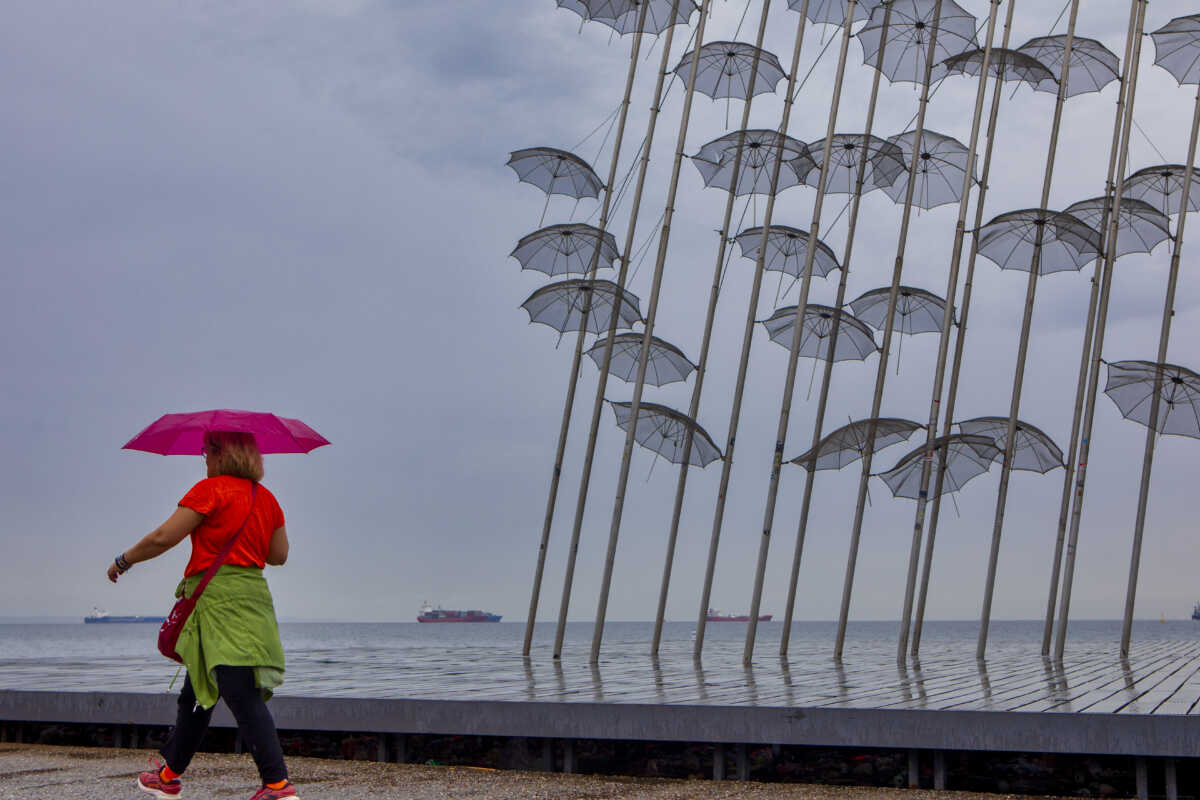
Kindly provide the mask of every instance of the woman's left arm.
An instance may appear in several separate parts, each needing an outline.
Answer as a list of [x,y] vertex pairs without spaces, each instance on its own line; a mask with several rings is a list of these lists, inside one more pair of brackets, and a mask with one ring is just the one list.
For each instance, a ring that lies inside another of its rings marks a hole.
[[[166,521],[142,538],[139,542],[119,556],[129,565],[148,560],[160,555],[175,546],[195,530],[204,519],[203,515],[189,508],[180,506]],[[107,575],[110,581],[116,582],[119,575],[125,571],[114,561],[108,565]]]

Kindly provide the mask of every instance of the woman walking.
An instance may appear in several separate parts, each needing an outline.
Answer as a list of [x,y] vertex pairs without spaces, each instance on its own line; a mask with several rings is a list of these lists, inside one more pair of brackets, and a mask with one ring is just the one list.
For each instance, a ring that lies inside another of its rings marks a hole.
[[233,539],[225,558],[201,594],[177,641],[176,650],[188,672],[178,702],[177,720],[160,752],[163,761],[154,760],[155,769],[139,774],[138,787],[159,798],[181,797],[181,778],[201,742],[217,700],[223,698],[236,719],[242,741],[250,748],[263,784],[250,800],[274,800],[299,797],[288,776],[275,724],[265,702],[283,679],[284,661],[272,599],[262,572],[265,565],[284,565],[289,547],[282,510],[271,492],[259,484],[263,475],[262,457],[253,434],[224,431],[206,431],[203,440],[207,477],[189,489],[169,518],[131,548],[119,554],[107,568],[108,579],[114,582],[133,565],[157,557],[190,536],[193,550],[175,596],[191,596],[209,568]]

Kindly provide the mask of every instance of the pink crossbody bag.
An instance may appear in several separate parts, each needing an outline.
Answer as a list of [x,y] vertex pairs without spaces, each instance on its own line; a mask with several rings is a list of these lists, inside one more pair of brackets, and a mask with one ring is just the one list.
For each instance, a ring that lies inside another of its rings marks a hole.
[[176,650],[178,639],[185,624],[201,595],[231,551],[253,513],[256,495],[257,483],[252,483],[250,510],[242,524],[221,550],[207,569],[203,577],[190,597],[185,596],[178,599],[160,628],[158,638],[158,649],[161,654],[174,661],[182,663],[182,659]]

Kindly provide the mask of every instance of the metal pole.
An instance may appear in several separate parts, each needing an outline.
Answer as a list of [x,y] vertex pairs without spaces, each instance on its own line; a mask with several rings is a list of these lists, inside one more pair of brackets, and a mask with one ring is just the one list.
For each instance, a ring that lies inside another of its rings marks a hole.
[[[657,256],[632,402],[615,503],[594,631],[590,663],[597,663],[601,643],[625,493],[648,361],[674,207],[698,65],[698,56],[706,13],[702,10],[679,133]],[[647,137],[647,151],[638,183],[639,197],[644,178],[649,147],[660,102],[663,80],[667,72],[672,26],[665,40],[654,104],[651,109],[650,128]],[[602,382],[596,398],[593,421],[593,430],[597,429],[604,402]],[[604,368],[607,372],[616,331],[615,315],[607,343]],[[632,247],[632,234],[637,212],[635,203],[626,252]],[[677,11],[679,0],[673,0],[672,19]]]
[[[851,24],[845,24],[843,33],[835,82],[828,117],[826,134],[802,275],[802,279],[791,343],[774,450],[755,578],[752,594],[743,659],[744,664],[749,665],[752,659],[774,514],[801,344],[803,339],[804,321],[810,293],[813,263],[819,240],[820,224],[837,119],[851,34]],[[852,21],[856,0],[849,0],[845,13],[847,22]],[[840,304],[835,309],[831,344],[840,322]],[[765,227],[759,253],[765,250],[768,231]]]
[[[712,331],[729,240],[729,232],[736,195],[731,187],[719,236],[714,274],[688,415],[695,421],[698,416],[711,341]],[[693,431],[689,428],[685,433],[682,456],[673,508],[650,652],[657,655],[660,644],[671,575],[689,469],[688,465],[693,445]],[[749,94],[745,101],[734,167],[731,186],[736,187],[739,179],[744,141],[744,132],[748,126],[753,95]],[[764,4],[756,44],[760,51],[765,33],[768,6]],[[751,65],[752,79],[747,85],[751,88],[757,76],[759,56],[757,49]],[[676,158],[683,159],[683,139],[681,138]],[[693,70],[698,63],[698,46],[693,61]]]
[[921,148],[930,93],[931,74],[936,51],[936,43],[941,20],[942,0],[936,0],[922,85],[922,89],[913,144],[913,152],[887,309],[883,341],[878,365],[871,411],[866,434],[866,441],[845,576],[834,653],[835,661],[842,659],[854,574],[861,535],[867,490],[870,477],[876,431],[876,420],[879,416],[893,330],[895,311],[912,213],[916,179],[921,159]]
[[[1036,233],[1034,250],[1030,267],[1025,306],[1018,349],[1006,436],[1006,444],[1000,477],[998,495],[976,654],[978,659],[983,659],[985,655],[1001,535],[1002,535],[1007,495],[1015,450],[1016,431],[1022,391],[1024,372],[1042,253],[1044,226],[1039,226]],[[1063,109],[1065,102],[1079,1],[1073,0],[1066,36],[1064,55],[1041,197],[1039,208],[1044,211],[1048,209]]]
[[[582,507],[586,500],[586,489],[590,474],[594,441],[592,436],[585,462],[575,523],[570,543],[554,646],[553,658],[560,658],[579,542]],[[631,56],[610,167],[608,185],[612,187],[615,182],[621,148],[647,11],[649,3],[642,3],[631,51]],[[611,187],[606,195],[599,226],[602,233],[606,230],[609,199],[611,195]],[[618,281],[618,286],[623,288],[623,278],[630,254],[626,251],[621,257],[622,279]],[[598,377],[603,388],[607,373],[607,364]],[[527,641],[532,632],[532,622],[525,633]],[[598,246],[592,259],[598,259],[600,250]],[[618,310],[614,308],[613,317],[615,322]],[[611,353],[611,346],[606,349],[606,353]]]
[[[952,428],[972,295],[974,272],[978,254],[978,239],[973,233],[959,312],[958,330],[955,338],[954,355],[944,412],[943,435],[949,435]],[[920,587],[911,635],[911,653],[915,657],[919,652],[932,560],[932,556],[940,514],[941,500],[946,466],[945,451],[939,452],[938,469],[935,477],[929,528],[926,538]],[[977,231],[983,224],[983,214],[985,209],[1001,99],[1004,89],[1002,77],[997,76],[992,97],[981,177],[974,222],[972,230]],[[1014,1],[1008,7],[1002,40],[1002,48],[1008,48],[1015,5]]]
[[[1070,439],[1064,463],[1064,476],[1057,531],[1044,624],[1041,653],[1046,657],[1050,650],[1064,544],[1071,503],[1071,493],[1083,403],[1087,387],[1088,368],[1091,355],[1103,259],[1101,255],[1095,262],[1081,352]],[[1126,45],[1115,113],[1109,167],[1105,185],[1106,203],[1102,212],[1099,230],[1106,233],[1108,229],[1110,206],[1120,146],[1124,105],[1128,84],[1129,64],[1132,47],[1132,34],[1137,18],[1137,0],[1131,3]]]
[[[978,82],[973,120],[968,147],[968,154],[947,282],[946,307],[939,336],[939,345],[926,433],[926,453],[923,462],[911,544],[897,652],[897,662],[905,662],[921,544],[923,533],[933,454],[930,448],[937,435],[937,427],[940,417],[940,406],[953,319],[953,302],[958,290],[958,276],[965,235],[965,228],[974,174],[975,154],[981,128],[982,116],[1000,0],[992,0],[982,66]],[[1016,0],[1010,0],[1009,15],[1013,9]]]
[[[1121,654],[1128,657],[1143,535],[1149,499],[1149,489],[1156,440],[1162,378],[1162,371],[1160,367],[1156,372],[1154,391],[1151,401],[1133,542],[1121,638]],[[1198,88],[1184,180],[1179,218],[1169,270],[1156,363],[1160,365],[1166,361],[1173,315],[1178,274],[1196,155],[1197,139],[1200,134],[1200,86]]]
[[1079,442],[1079,450],[1076,467],[1075,491],[1068,534],[1058,621],[1056,626],[1055,659],[1060,662],[1063,657],[1073,581],[1079,531],[1098,388],[1100,368],[1106,330],[1113,268],[1115,261],[1122,197],[1130,144],[1147,0],[1133,0],[1139,4],[1138,15],[1133,38],[1133,49],[1130,56],[1127,95],[1125,105],[1122,138],[1105,249],[1104,267],[1101,274],[1101,284],[1088,387]]
[[[886,28],[881,39],[865,126],[864,145],[859,161],[856,188],[851,203],[847,236],[841,266],[841,272],[834,309],[833,328],[830,336],[810,450],[818,446],[822,437],[822,430],[832,378],[834,352],[839,335],[842,308],[844,304],[848,277],[863,189],[865,172],[870,153],[870,142],[882,73],[883,56],[886,49]],[[780,656],[786,656],[790,641],[790,632],[793,621],[798,579],[816,474],[815,470],[805,468],[805,486],[789,584],[783,631],[781,635]],[[891,20],[885,9],[885,25]]]
[[[752,283],[729,425],[714,516],[693,651],[694,658],[698,660],[702,653],[713,578],[733,460],[734,448],[749,363],[749,354],[765,263],[765,237],[773,218],[777,187],[783,159],[780,153],[773,165],[768,197],[763,223],[764,239],[759,248]],[[779,132],[780,137],[786,136],[794,103],[794,93],[810,0],[803,0],[794,44],[794,48]]]

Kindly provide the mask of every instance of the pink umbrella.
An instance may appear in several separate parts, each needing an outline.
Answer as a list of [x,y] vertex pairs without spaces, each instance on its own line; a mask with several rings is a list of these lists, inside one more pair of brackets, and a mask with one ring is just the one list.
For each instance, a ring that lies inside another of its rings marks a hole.
[[306,453],[330,442],[298,419],[281,417],[268,413],[226,409],[183,413],[165,414],[130,440],[121,448],[167,455],[199,455],[202,450],[202,441],[205,431],[216,430],[253,433],[261,453]]

